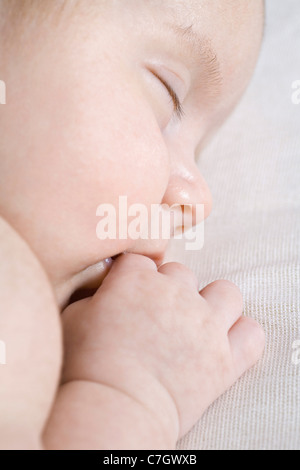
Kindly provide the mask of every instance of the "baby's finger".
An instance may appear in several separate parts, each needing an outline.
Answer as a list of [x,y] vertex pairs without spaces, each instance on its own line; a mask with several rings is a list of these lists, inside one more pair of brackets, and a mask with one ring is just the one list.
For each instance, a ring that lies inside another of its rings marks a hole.
[[208,302],[214,313],[221,316],[220,320],[228,331],[237,320],[241,317],[243,310],[243,300],[241,292],[237,286],[231,282],[226,280],[219,280],[210,284],[200,291],[199,294]]
[[185,284],[189,287],[194,287],[198,291],[198,280],[195,274],[188,268],[184,265],[176,262],[169,262],[159,267],[158,272],[162,274],[167,275],[178,280],[181,284]]
[[237,377],[240,377],[244,372],[252,367],[259,359],[263,353],[265,342],[265,336],[262,327],[253,319],[245,317],[241,317],[233,327],[229,331],[228,335],[233,361]]
[[113,273],[116,269],[119,272],[124,271],[128,272],[143,269],[158,270],[155,262],[146,256],[138,254],[130,253],[123,253],[116,258],[113,262],[112,266],[109,273]]

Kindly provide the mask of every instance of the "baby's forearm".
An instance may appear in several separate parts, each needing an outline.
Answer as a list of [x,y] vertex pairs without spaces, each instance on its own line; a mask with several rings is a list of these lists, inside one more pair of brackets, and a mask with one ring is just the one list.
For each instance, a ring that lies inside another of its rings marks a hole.
[[140,402],[123,392],[109,386],[85,381],[72,381],[60,387],[52,414],[44,435],[44,444],[46,449],[59,449],[107,450],[124,449],[129,450],[148,449],[174,449],[177,439],[176,426],[172,426],[170,419],[158,419],[154,413]]

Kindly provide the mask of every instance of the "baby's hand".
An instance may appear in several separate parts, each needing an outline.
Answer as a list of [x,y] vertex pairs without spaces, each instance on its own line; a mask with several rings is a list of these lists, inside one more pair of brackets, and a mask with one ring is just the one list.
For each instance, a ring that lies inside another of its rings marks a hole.
[[[235,285],[227,281],[215,281],[199,293],[197,289],[197,279],[189,269],[179,263],[167,263],[158,269],[153,261],[141,255],[123,254],[116,261],[95,296],[70,305],[63,314],[65,334],[65,360],[63,382],[85,381],[101,384],[130,398],[156,420],[163,429],[163,435],[173,436],[174,442],[188,431],[201,416],[205,409],[259,359],[264,346],[264,335],[260,326],[253,320],[242,317],[243,305],[241,293]],[[111,418],[122,422],[120,415]]]

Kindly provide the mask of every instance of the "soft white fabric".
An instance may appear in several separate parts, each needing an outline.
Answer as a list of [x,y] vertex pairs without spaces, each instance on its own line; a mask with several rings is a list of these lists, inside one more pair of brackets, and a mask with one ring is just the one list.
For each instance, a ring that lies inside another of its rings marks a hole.
[[262,52],[254,78],[241,104],[201,158],[200,167],[212,190],[214,201],[214,210],[205,224],[205,241],[203,249],[197,252],[184,251],[182,242],[174,242],[168,258],[183,262],[197,274],[202,287],[216,279],[229,279],[239,286],[244,296],[245,304],[245,314],[258,320],[265,328],[267,342],[264,356],[257,366],[247,373],[227,392],[210,407],[195,428],[179,442],[178,449],[300,449],[300,366],[292,363],[293,342],[300,339],[299,317],[300,311],[300,105],[292,104],[292,83],[300,78],[300,0],[268,0],[265,39]]

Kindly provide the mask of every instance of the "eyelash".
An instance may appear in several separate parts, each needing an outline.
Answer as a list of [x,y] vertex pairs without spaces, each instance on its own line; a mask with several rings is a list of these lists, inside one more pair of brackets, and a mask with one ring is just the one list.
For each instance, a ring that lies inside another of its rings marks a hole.
[[185,115],[182,103],[180,101],[177,95],[171,86],[163,79],[156,73],[153,70],[152,72],[156,77],[165,87],[171,98],[173,102],[174,107],[174,111],[178,119],[181,120],[184,116]]

